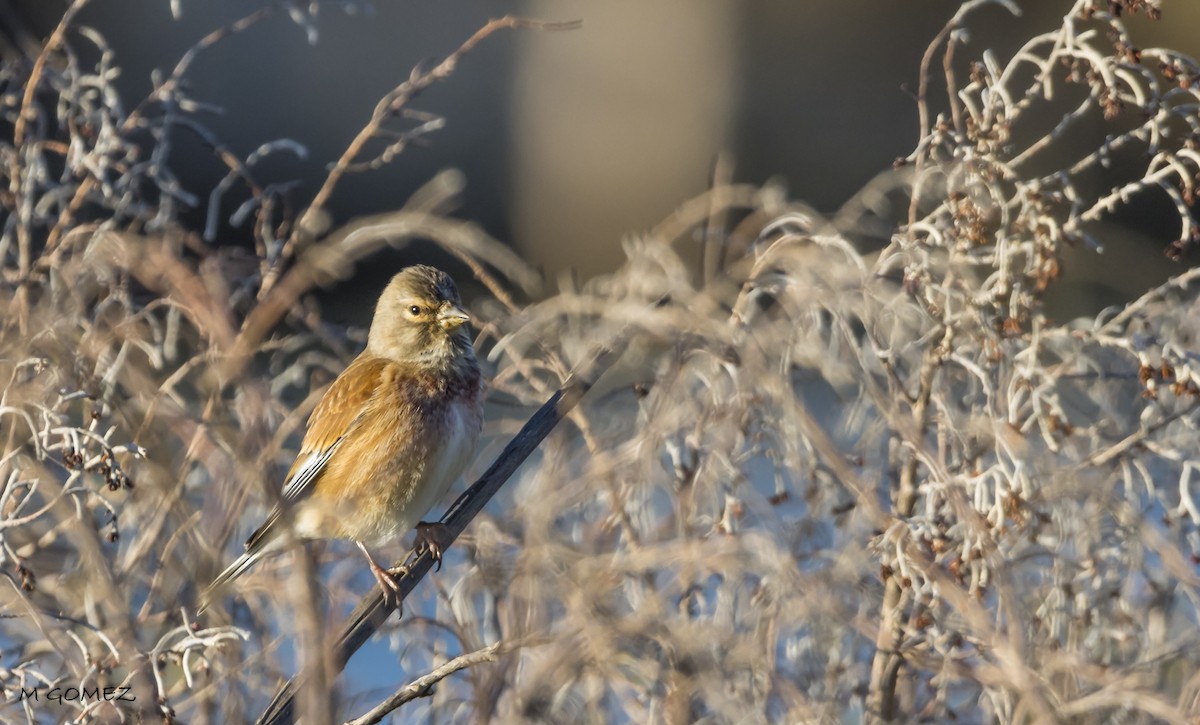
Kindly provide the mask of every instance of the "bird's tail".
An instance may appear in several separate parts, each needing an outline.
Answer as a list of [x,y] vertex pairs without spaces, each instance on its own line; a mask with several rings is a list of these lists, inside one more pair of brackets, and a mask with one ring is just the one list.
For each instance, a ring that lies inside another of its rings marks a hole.
[[201,595],[198,614],[202,614],[213,602],[215,597],[229,582],[243,574],[267,554],[278,549],[285,538],[280,536],[283,527],[278,525],[281,518],[281,509],[277,506],[269,515],[265,523],[253,532],[245,544],[245,552],[220,573]]
[[198,614],[202,614],[213,602],[216,595],[231,581],[240,576],[261,559],[265,552],[260,549],[252,552],[246,552],[240,556],[221,572],[201,595]]

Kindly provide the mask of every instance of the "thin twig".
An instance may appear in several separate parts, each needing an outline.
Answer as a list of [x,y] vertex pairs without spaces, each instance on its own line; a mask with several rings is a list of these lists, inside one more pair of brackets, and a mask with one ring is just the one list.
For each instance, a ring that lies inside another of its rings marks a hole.
[[[917,102],[920,140],[922,144],[932,133],[928,100],[929,83],[931,76],[931,68],[937,49],[945,42],[949,43],[945,62],[947,78],[950,77],[954,40],[951,33],[961,27],[964,17],[977,8],[989,4],[997,4],[1013,10],[1011,3],[1006,0],[966,0],[928,45],[921,59],[918,79]],[[915,191],[910,201],[908,220],[910,226],[917,221],[920,197]],[[917,152],[915,161],[916,166],[915,181],[919,179],[929,152]],[[952,109],[957,100],[951,96]]]
[[436,684],[450,675],[477,664],[496,661],[502,654],[513,649],[518,645],[499,641],[495,643],[469,653],[457,656],[400,689],[360,717],[347,721],[346,725],[374,725],[382,721],[387,715],[405,704],[414,700],[432,695]]
[[539,30],[566,30],[579,28],[582,21],[549,22],[506,16],[488,22],[441,62],[428,71],[414,70],[410,77],[387,94],[378,102],[370,120],[359,132],[339,158],[302,216],[288,244],[293,247],[302,230],[309,229],[314,217],[325,207],[336,186],[362,152],[366,144],[379,134],[384,122],[396,115],[417,95],[432,85],[449,77],[454,71],[459,61],[482,41],[500,29],[527,28]]

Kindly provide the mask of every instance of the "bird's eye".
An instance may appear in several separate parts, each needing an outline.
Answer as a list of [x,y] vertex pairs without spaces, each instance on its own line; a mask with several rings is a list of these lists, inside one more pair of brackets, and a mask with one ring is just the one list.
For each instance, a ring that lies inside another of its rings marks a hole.
[[410,313],[415,316],[419,316],[422,312],[422,308],[417,305],[413,305],[408,308]]

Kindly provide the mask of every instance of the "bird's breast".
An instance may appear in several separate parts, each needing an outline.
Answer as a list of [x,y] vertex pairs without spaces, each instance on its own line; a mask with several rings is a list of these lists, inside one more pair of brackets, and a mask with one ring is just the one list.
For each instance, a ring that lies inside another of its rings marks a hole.
[[414,455],[405,455],[395,462],[395,469],[381,483],[390,490],[381,498],[388,503],[385,521],[381,527],[380,539],[400,535],[410,529],[444,498],[449,489],[473,458],[482,425],[482,402],[476,388],[423,407],[421,415],[423,431],[418,436],[423,444],[415,446]]
[[422,478],[421,492],[430,494],[431,498],[428,502],[419,502],[416,507],[425,512],[442,497],[473,457],[480,429],[481,417],[478,412],[463,402],[455,402],[446,407],[441,427],[440,444],[434,447]]

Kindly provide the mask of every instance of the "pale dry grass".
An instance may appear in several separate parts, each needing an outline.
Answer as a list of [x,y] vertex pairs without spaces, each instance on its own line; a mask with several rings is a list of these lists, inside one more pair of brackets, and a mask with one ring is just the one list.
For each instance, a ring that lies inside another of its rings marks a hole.
[[[484,464],[597,344],[620,341],[620,359],[517,475],[383,635],[395,645],[397,700],[405,718],[445,721],[654,722],[1029,721],[1187,722],[1200,715],[1200,649],[1196,640],[1200,511],[1194,499],[1200,360],[1193,270],[1125,307],[1063,324],[1048,320],[1041,300],[1059,281],[1063,245],[1121,245],[1100,222],[1113,211],[1157,193],[1179,214],[1180,237],[1163,245],[1182,258],[1194,240],[1200,67],[1178,53],[1137,47],[1114,12],[1149,12],[1150,3],[1076,1],[1060,28],[1033,38],[1013,58],[971,57],[964,37],[979,0],[966,3],[926,55],[919,146],[829,219],[773,189],[721,184],[626,244],[627,263],[614,275],[540,294],[528,267],[477,229],[442,213],[460,180],[440,176],[401,210],[329,232],[312,208],[295,225],[235,158],[230,173],[256,190],[247,213],[261,240],[255,256],[210,246],[172,220],[181,199],[141,127],[192,122],[180,87],[166,80],[144,108],[122,113],[103,92],[103,69],[82,69],[54,42],[40,71],[48,97],[18,94],[29,78],[8,68],[6,117],[36,109],[3,152],[12,190],[4,201],[3,455],[0,539],[6,572],[3,679],[8,694],[21,683],[127,684],[142,696],[134,709],[212,722],[252,720],[290,667],[279,638],[296,638],[306,679],[299,704],[309,723],[358,716],[379,699],[335,705],[327,691],[352,692],[323,654],[339,623],[322,603],[348,601],[349,558],[318,585],[304,551],[251,576],[226,611],[192,623],[195,594],[232,552],[245,510],[269,503],[305,415],[360,339],[323,322],[308,294],[381,245],[428,235],[466,261],[491,294],[472,303],[494,372]],[[883,251],[865,256],[848,239],[864,228],[889,230]],[[4,716],[56,719],[62,705],[11,703]],[[1108,141],[1083,149],[1074,123],[1107,122]],[[72,716],[112,718],[111,704]]]

